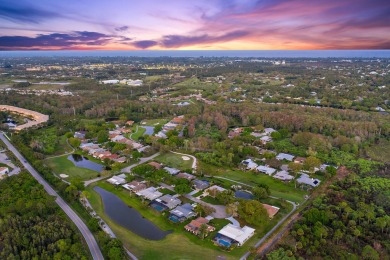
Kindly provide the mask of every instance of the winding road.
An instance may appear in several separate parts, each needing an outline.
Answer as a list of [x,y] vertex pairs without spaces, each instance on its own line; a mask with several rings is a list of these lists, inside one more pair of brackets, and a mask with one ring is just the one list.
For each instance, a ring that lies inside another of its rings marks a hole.
[[93,259],[100,260],[104,259],[99,247],[93,235],[84,223],[80,218],[55,191],[38,173],[26,160],[18,151],[7,139],[1,131],[0,134],[0,138],[5,144],[8,148],[16,157],[22,164],[25,168],[44,188],[49,195],[56,197],[56,202],[67,215],[70,219],[77,227],[80,231],[84,238],[87,244],[92,255]]

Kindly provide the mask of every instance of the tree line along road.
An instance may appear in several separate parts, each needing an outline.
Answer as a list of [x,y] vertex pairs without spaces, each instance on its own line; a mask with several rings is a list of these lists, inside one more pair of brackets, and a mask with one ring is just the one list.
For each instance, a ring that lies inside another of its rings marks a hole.
[[80,218],[66,203],[55,191],[38,173],[26,160],[10,142],[5,138],[4,133],[0,132],[0,138],[5,144],[8,148],[16,157],[22,164],[25,168],[44,188],[49,195],[56,197],[56,202],[80,231],[84,238],[88,246],[92,256],[96,260],[102,260],[104,259],[100,249],[93,235],[84,223]]

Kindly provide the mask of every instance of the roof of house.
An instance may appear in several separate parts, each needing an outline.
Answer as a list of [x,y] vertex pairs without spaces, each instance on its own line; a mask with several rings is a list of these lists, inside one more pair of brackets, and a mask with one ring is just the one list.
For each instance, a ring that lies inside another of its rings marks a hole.
[[291,175],[288,175],[290,174],[286,171],[283,170],[278,172],[272,177],[282,180],[291,180],[295,178]]
[[221,229],[218,233],[223,235],[236,241],[241,245],[243,245],[248,239],[254,235],[255,229],[251,228],[252,227],[245,226],[242,228],[238,226],[234,226],[233,224],[227,224],[226,226]]
[[161,167],[161,164],[158,163],[153,161],[154,162],[149,162],[148,165],[152,166],[157,169],[161,169],[162,165]]
[[117,185],[126,183],[126,180],[125,179],[118,176],[114,176],[112,177],[106,181],[112,184]]
[[190,180],[197,178],[193,175],[185,172],[181,172],[175,177],[180,178],[184,178]]
[[193,206],[188,203],[181,205],[170,211],[170,213],[176,216],[181,218],[182,217],[188,218],[193,216],[196,214],[193,211]]
[[161,203],[166,206],[170,209],[172,209],[177,206],[181,204],[181,200],[176,197],[169,194],[167,194],[163,196],[154,200],[160,203]]
[[267,211],[267,212],[269,216],[269,218],[273,218],[277,213],[280,209],[279,207],[278,209],[278,207],[266,204],[262,204]]
[[315,187],[319,185],[321,181],[317,179],[311,178],[310,177],[310,176],[304,173],[302,173],[302,174],[297,180],[298,183],[301,183],[309,185]]
[[7,167],[0,167],[0,173],[3,174],[7,173],[9,170],[9,168]]
[[167,171],[169,174],[174,175],[178,174],[180,171],[179,169],[168,167],[164,167],[163,169]]
[[215,189],[219,191],[220,192],[226,191],[226,189],[217,185],[214,185],[210,187],[205,191],[207,191]]
[[276,169],[270,167],[259,165],[261,166],[259,166],[256,168],[258,171],[266,174],[269,175],[273,174],[276,170]]
[[199,190],[207,188],[209,186],[209,182],[204,180],[197,180],[199,179],[193,181],[193,182],[197,190],[198,188]]
[[298,157],[294,159],[294,162],[299,162],[301,163],[305,162],[306,158],[302,157]]
[[185,229],[193,232],[197,233],[201,226],[204,224],[206,225],[209,232],[210,232],[216,229],[212,226],[206,224],[210,221],[208,219],[201,217],[196,218],[198,219],[193,220],[188,224],[185,227]]
[[141,196],[149,200],[153,200],[157,198],[162,196],[164,194],[156,190],[158,189],[154,187],[150,187],[148,188],[143,190],[136,193],[139,196]]
[[123,185],[123,187],[129,190],[134,190],[139,191],[145,189],[147,187],[144,183],[136,181],[133,181],[127,184]]
[[286,160],[291,161],[293,160],[295,156],[293,155],[288,154],[284,153],[279,153],[276,157],[276,159],[280,160],[284,160],[282,159]]

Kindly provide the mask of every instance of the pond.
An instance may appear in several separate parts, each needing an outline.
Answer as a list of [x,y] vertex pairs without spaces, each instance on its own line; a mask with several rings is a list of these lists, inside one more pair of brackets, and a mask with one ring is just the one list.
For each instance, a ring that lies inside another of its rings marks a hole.
[[251,193],[244,191],[239,190],[235,192],[235,197],[238,198],[249,200],[254,198],[254,197]]
[[99,193],[102,198],[105,214],[118,224],[122,226],[136,234],[146,239],[153,240],[161,240],[173,231],[163,231],[153,223],[146,219],[135,209],[130,207],[126,204],[118,197],[112,193],[105,190],[97,186],[93,189]]
[[67,159],[71,161],[78,167],[85,168],[95,171],[100,172],[104,169],[104,165],[94,162],[91,161],[87,158],[81,155],[77,154],[72,154],[67,157]]
[[154,132],[154,127],[150,126],[142,126],[142,128],[144,128],[146,130],[144,134],[145,135],[147,135],[152,136]]

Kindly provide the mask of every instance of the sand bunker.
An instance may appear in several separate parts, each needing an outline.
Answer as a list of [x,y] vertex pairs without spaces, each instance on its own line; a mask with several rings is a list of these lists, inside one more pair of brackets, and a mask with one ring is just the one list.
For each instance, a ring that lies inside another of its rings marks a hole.
[[142,125],[145,125],[146,123],[147,122],[142,122]]
[[64,174],[60,174],[61,179],[62,178],[65,178],[70,177],[68,175]]
[[185,162],[186,161],[190,160],[190,157],[186,156],[182,156],[182,158]]

